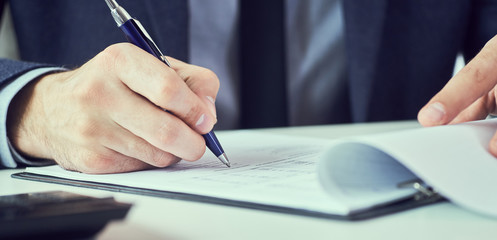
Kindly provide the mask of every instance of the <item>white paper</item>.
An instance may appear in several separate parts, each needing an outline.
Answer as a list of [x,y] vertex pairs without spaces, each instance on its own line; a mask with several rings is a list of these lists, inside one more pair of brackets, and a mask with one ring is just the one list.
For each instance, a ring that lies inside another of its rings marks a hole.
[[66,171],[56,166],[40,168],[27,168],[27,172],[72,179],[175,192],[187,193],[227,199],[342,215],[380,205],[411,196],[415,190],[397,188],[398,183],[419,177],[450,200],[465,207],[481,213],[497,216],[497,165],[497,159],[488,153],[487,148],[490,139],[497,129],[497,119],[463,124],[410,130],[363,136],[337,141],[331,141],[320,139],[295,137],[246,131],[238,131],[226,132],[218,135],[232,163],[232,168],[227,168],[208,151],[201,160],[194,162],[181,162],[174,166],[162,169],[119,174],[99,175],[90,175]]
[[[425,182],[451,201],[469,209],[488,215],[497,216],[497,159],[488,152],[488,143],[497,130],[497,119],[461,124],[427,128],[364,136],[341,141],[325,152],[320,164],[324,168],[321,172],[321,179],[325,185],[332,186],[327,188],[331,195],[340,196],[355,202],[357,192],[352,194],[342,191],[341,187],[333,186],[337,181],[335,174],[330,168],[336,169],[338,164],[332,162],[340,155],[354,155],[350,149],[344,153],[335,148],[341,149],[340,144],[352,144],[356,148],[361,149],[368,148],[377,154],[381,153],[387,156],[381,160],[386,162],[391,161],[395,165],[394,159],[414,173]],[[370,169],[368,173],[374,175],[390,175],[389,171]],[[354,178],[365,179],[363,174],[354,176],[350,171],[345,180]],[[401,181],[404,176],[393,176]],[[367,166],[367,161],[362,161],[362,165]],[[385,184],[387,191],[390,184]],[[357,205],[365,205],[358,201]],[[390,187],[395,186],[393,181]]]
[[315,211],[332,214],[343,215],[349,213],[349,208],[346,204],[335,200],[322,190],[317,177],[316,166],[318,156],[329,142],[322,139],[291,137],[289,136],[259,133],[248,131],[236,131],[217,135],[230,159],[232,168],[228,168],[208,151],[201,160],[194,162],[183,162],[168,168],[119,174],[97,175],[91,175],[66,171],[57,166],[37,168],[28,168],[26,172],[79,180],[114,184],[142,188],[202,195],[220,198]]

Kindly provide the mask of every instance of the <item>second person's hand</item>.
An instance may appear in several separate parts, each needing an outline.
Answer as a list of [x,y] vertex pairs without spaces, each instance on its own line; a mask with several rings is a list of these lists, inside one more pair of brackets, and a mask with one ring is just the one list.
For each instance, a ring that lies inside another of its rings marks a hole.
[[[472,60],[447,83],[444,88],[431,99],[420,111],[418,115],[418,121],[424,126],[433,126],[458,123],[476,120],[484,119],[490,114],[497,114],[497,104],[496,100],[497,92],[497,35],[488,42],[476,57]],[[495,134],[489,144],[489,150],[493,155],[497,157],[497,134]]]

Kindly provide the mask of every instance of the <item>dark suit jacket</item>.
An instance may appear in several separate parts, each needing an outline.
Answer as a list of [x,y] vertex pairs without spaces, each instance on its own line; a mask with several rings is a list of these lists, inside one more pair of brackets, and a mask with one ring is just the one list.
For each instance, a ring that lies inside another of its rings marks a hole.
[[[414,119],[420,107],[430,99],[446,82],[451,76],[455,57],[461,51],[467,59],[471,59],[491,37],[497,33],[497,1],[493,0],[374,0],[343,0],[345,20],[351,120],[355,122],[389,120]],[[29,62],[34,62],[72,67],[80,65],[112,43],[123,41],[123,36],[116,27],[103,0],[16,0],[10,2],[21,57],[24,62],[15,62],[4,59],[0,60],[0,83],[4,83],[10,79],[28,70],[40,66]],[[140,19],[160,46],[171,56],[185,60],[187,56],[187,0],[168,0],[166,5],[164,0],[121,0],[120,3],[128,9],[133,9],[133,15]]]

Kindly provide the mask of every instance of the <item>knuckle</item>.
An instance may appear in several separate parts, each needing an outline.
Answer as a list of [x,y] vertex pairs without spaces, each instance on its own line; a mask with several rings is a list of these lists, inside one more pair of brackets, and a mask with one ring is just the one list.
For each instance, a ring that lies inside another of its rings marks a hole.
[[180,128],[179,124],[178,124],[173,121],[169,121],[167,124],[163,124],[156,132],[156,137],[154,138],[158,139],[161,149],[168,149],[169,147],[170,146],[175,144],[180,136],[179,130]]
[[484,75],[480,66],[473,66],[477,64],[468,64],[467,66],[462,69],[461,68],[461,73],[468,77],[468,79],[476,84],[478,84],[484,82]]
[[96,59],[96,64],[106,69],[111,71],[127,61],[128,61],[128,55],[126,54],[130,49],[130,44],[126,43],[121,43],[117,44],[114,44],[109,46],[99,53],[95,59]]
[[114,44],[107,47],[100,53],[102,53],[106,56],[112,58],[110,59],[115,59],[120,57],[121,55],[122,57],[122,53],[129,51],[130,45],[131,44],[125,43],[117,43],[119,44]]
[[206,80],[207,81],[208,81],[211,86],[215,87],[215,89],[219,89],[220,85],[220,82],[218,76],[212,70],[205,68],[201,68],[200,73]]
[[119,105],[117,103],[116,92],[119,91],[115,86],[115,84],[107,82],[101,77],[95,75],[87,78],[80,82],[77,87],[74,87],[71,96],[78,108],[82,110],[86,110],[90,108],[95,109],[100,109],[105,110],[111,109]]
[[105,86],[103,82],[98,80],[98,78],[90,78],[86,81],[78,88],[73,92],[73,95],[78,103],[83,106],[85,106],[89,104],[90,103],[96,103],[101,102],[101,99],[106,95],[105,92]]
[[[171,102],[175,100],[177,98],[179,86],[177,82],[175,81],[162,81],[160,85],[156,87],[156,97],[160,103],[166,105]],[[161,79],[169,79],[167,78],[169,77],[165,76]]]

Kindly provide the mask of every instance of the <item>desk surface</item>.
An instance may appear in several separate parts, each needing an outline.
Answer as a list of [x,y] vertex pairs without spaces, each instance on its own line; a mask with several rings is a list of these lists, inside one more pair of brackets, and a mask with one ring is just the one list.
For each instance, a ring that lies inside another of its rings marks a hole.
[[[129,202],[134,204],[125,221],[112,223],[99,234],[97,239],[259,239],[434,239],[495,239],[497,235],[497,220],[475,214],[450,203],[442,203],[365,221],[351,222],[322,219],[216,205],[111,192],[14,179],[10,175],[21,170],[0,170],[0,195],[40,191],[62,190],[99,197],[114,196],[118,201]],[[419,127],[415,121],[399,122],[319,126],[261,130],[293,135],[333,138]]]

